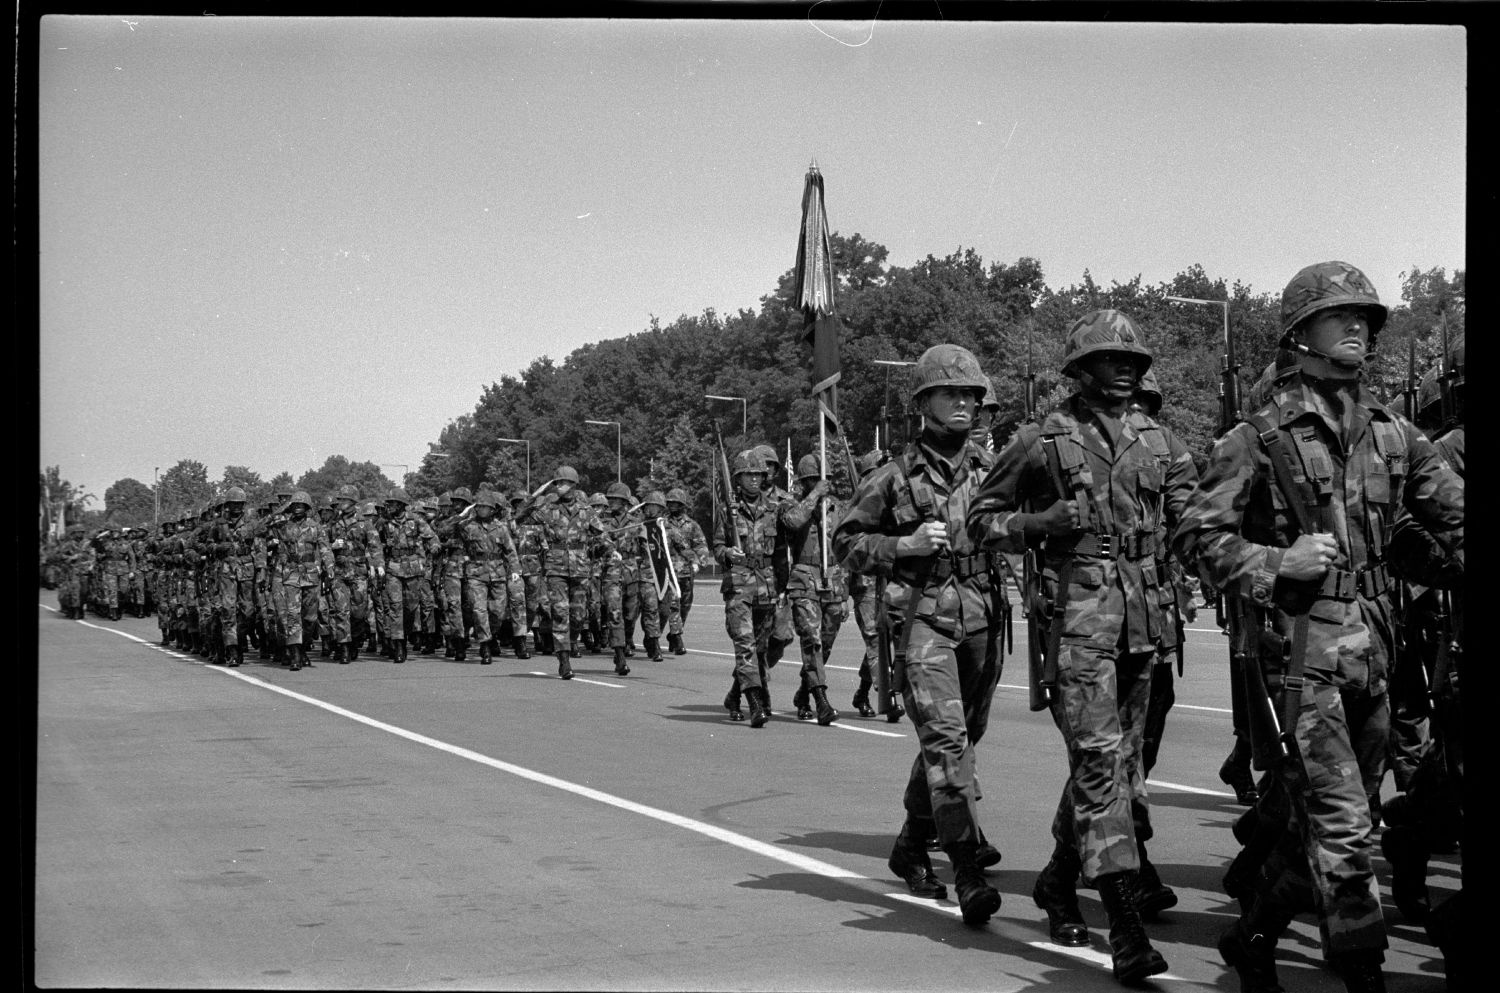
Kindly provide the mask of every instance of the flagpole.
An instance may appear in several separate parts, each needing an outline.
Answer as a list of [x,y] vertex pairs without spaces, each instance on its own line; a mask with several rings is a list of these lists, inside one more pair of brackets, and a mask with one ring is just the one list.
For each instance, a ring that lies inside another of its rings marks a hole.
[[[826,589],[829,585],[828,572],[828,537],[826,496],[820,496],[819,501],[820,525],[820,556],[821,586]],[[818,415],[819,425],[819,472],[820,483],[827,480],[826,432],[827,419],[820,399]]]

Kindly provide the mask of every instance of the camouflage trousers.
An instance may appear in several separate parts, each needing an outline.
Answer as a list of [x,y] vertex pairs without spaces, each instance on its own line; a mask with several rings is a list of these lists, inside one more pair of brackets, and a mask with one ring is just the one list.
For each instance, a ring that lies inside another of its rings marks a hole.
[[108,572],[104,572],[96,575],[95,595],[101,606],[113,610],[119,606],[121,586],[125,579],[124,575]]
[[1389,699],[1384,692],[1374,697],[1364,689],[1311,681],[1320,674],[1309,670],[1295,727],[1296,755],[1276,772],[1292,801],[1288,828],[1266,862],[1255,909],[1289,918],[1311,906],[1317,911],[1324,955],[1367,949],[1384,949],[1388,944],[1372,861],[1372,823],[1367,791],[1382,778],[1384,754],[1389,727]]
[[333,594],[327,598],[328,608],[328,625],[332,641],[342,644],[354,641],[356,624],[363,631],[368,622],[369,608],[369,593],[367,581],[363,574],[356,573],[347,577],[334,579],[331,584]]
[[319,620],[319,586],[299,586],[292,583],[281,584],[283,599],[281,617],[281,622],[286,644],[293,646],[316,640]]
[[81,606],[80,585],[78,575],[68,570],[60,576],[58,582],[58,600],[60,608],[65,612],[69,612]]
[[662,630],[661,617],[661,605],[654,581],[647,579],[623,583],[623,624],[620,630],[621,639],[618,643],[613,640],[615,631],[612,623],[611,630],[611,644],[626,644],[633,640],[634,626],[639,618],[643,637],[659,638]]
[[445,639],[461,639],[465,637],[471,612],[476,615],[474,621],[477,627],[477,603],[467,591],[467,581],[455,570],[443,576],[437,584],[436,597],[441,616],[441,631]]
[[173,605],[173,595],[171,591],[171,576],[164,570],[159,570],[153,574],[153,582],[152,599],[154,603],[159,627],[162,631],[170,630]]
[[1085,884],[1091,885],[1100,876],[1139,869],[1134,820],[1136,804],[1147,802],[1141,762],[1141,748],[1156,652],[1128,653],[1121,648],[1103,650],[1082,640],[1063,637],[1058,650],[1057,686],[1050,712],[1066,744],[1070,774],[1064,786],[1051,830],[1058,849],[1078,853]]
[[[683,631],[683,619],[681,611],[681,605],[682,595],[672,589],[669,585],[663,592],[659,600],[658,609],[658,627],[672,635],[681,635]],[[688,584],[684,582],[684,593]]]
[[530,630],[534,632],[550,631],[551,621],[545,585],[542,577],[537,574],[523,573],[522,582],[524,589],[524,601]]
[[472,608],[474,639],[477,643],[487,642],[498,636],[501,626],[506,619],[510,620],[514,635],[524,636],[527,632],[524,591],[519,581],[513,584],[504,578],[486,579],[471,577],[465,581],[467,596]]
[[147,603],[147,577],[145,572],[138,570],[129,581],[129,600],[132,605],[144,610]]
[[977,802],[979,797],[974,750],[987,728],[993,695],[1001,675],[1002,666],[996,634],[991,629],[952,637],[919,617],[913,621],[904,670],[904,702],[917,734],[920,751],[913,763],[904,793],[904,805],[909,819],[934,823],[938,841],[944,846],[978,840]]
[[222,643],[227,647],[248,643],[248,633],[255,620],[254,585],[252,580],[241,580],[231,574],[221,574],[218,578],[218,587],[215,608],[219,623]]
[[738,686],[742,689],[759,687],[768,690],[769,669],[776,664],[769,659],[769,645],[773,635],[776,619],[776,604],[772,602],[756,602],[740,593],[735,592],[728,595],[725,605],[725,617],[726,631],[732,643],[735,657],[734,672]]
[[864,644],[864,651],[860,667],[860,679],[862,685],[879,659],[879,620],[877,612],[880,608],[874,589],[853,595],[853,611],[856,623]]
[[603,609],[602,624],[606,628],[610,648],[627,646],[627,622],[633,631],[635,618],[641,609],[637,582],[608,578],[600,581]]
[[257,593],[262,624],[268,638],[274,644],[286,644],[286,634],[283,622],[286,600],[283,585],[269,573],[263,572],[257,576]]
[[425,576],[401,577],[387,573],[385,577],[384,596],[386,603],[386,638],[393,640],[406,640],[419,633],[435,631],[432,625],[435,604],[430,583]]
[[840,601],[823,601],[815,594],[805,595],[794,592],[788,595],[795,630],[800,642],[802,662],[801,674],[803,683],[808,689],[827,686],[824,666],[833,646],[837,634],[848,613],[847,603]]
[[587,601],[588,593],[588,580],[582,577],[548,575],[546,579],[547,595],[550,606],[551,630],[558,651],[573,651],[572,646],[580,640],[588,625]]

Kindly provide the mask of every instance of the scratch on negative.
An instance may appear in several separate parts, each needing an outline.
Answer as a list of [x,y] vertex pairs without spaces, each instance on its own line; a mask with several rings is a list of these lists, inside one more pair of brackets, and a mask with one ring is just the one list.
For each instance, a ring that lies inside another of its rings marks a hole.
[[869,34],[866,39],[857,43],[851,43],[843,41],[829,34],[812,21],[812,14],[815,9],[827,0],[817,0],[810,9],[807,17],[808,21],[816,30],[838,43],[847,47],[862,47],[867,44],[873,39],[874,27],[884,0],[878,0],[876,14],[871,18]]

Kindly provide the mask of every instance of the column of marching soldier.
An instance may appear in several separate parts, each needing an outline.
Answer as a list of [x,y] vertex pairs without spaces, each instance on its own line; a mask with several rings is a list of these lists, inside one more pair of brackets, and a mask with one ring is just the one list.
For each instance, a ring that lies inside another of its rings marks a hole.
[[[861,458],[847,499],[835,498],[815,456],[804,456],[782,490],[769,445],[741,451],[724,469],[731,495],[712,531],[735,667],[724,705],[731,720],[767,726],[770,672],[794,640],[803,658],[793,702],[799,720],[837,721],[823,669],[851,599],[866,649],[853,706],[862,716],[911,717],[919,741],[889,866],[919,897],[947,898],[929,852],[946,852],[965,924],[982,926],[1002,902],[982,873],[1001,859],[980,828],[974,748],[985,730],[1011,611],[1005,577],[1015,580],[1027,619],[1032,710],[1049,709],[1070,759],[1052,830],[1056,848],[1031,893],[1059,945],[1089,943],[1076,887],[1096,888],[1107,913],[1115,978],[1133,985],[1168,968],[1144,928],[1178,901],[1145,854],[1152,833],[1145,779],[1157,757],[1196,581],[1225,617],[1234,678],[1235,746],[1219,774],[1249,809],[1233,826],[1242,847],[1223,880],[1243,912],[1217,943],[1245,993],[1276,993],[1275,941],[1299,912],[1317,917],[1326,958],[1351,991],[1383,990],[1384,927],[1371,851],[1379,827],[1399,912],[1428,929],[1453,970],[1463,950],[1451,941],[1460,898],[1429,908],[1425,875],[1430,854],[1455,850],[1461,818],[1457,695],[1463,565],[1462,347],[1451,350],[1401,415],[1379,403],[1359,375],[1387,313],[1363,272],[1334,261],[1302,269],[1283,291],[1281,354],[1250,391],[1243,421],[1226,425],[1201,478],[1182,442],[1155,418],[1164,400],[1136,322],[1118,310],[1093,311],[1067,331],[1063,371],[1078,387],[1060,406],[1015,426],[994,425],[995,391],[971,352],[951,344],[928,349],[912,371],[921,435],[899,452]],[[308,664],[307,645],[344,664],[371,650],[401,663],[409,650],[461,658],[476,645],[482,665],[500,651],[552,653],[565,680],[578,653],[609,649],[624,676],[638,618],[647,655],[659,661],[661,630],[679,655],[694,576],[710,553],[682,490],[633,495],[622,483],[587,498],[567,465],[538,494],[454,491],[414,505],[399,488],[370,504],[346,486],[316,514],[306,493],[281,493],[251,518],[235,488],[213,507],[158,529],[74,534],[53,552],[65,614],[80,616],[89,597],[106,617],[155,604],[164,642],[237,666],[247,646],[294,669]],[[660,583],[648,538],[658,517],[682,593]],[[1378,796],[1388,763],[1400,795],[1382,809]]]

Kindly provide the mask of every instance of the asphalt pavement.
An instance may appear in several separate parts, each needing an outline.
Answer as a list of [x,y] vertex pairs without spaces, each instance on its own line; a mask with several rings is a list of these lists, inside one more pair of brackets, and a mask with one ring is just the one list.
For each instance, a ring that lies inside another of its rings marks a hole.
[[[913,899],[885,867],[916,745],[909,722],[858,718],[849,706],[862,647],[851,619],[829,664],[830,697],[843,716],[829,728],[794,719],[797,647],[772,674],[773,720],[762,730],[728,721],[721,703],[733,664],[716,587],[700,583],[685,637],[690,652],[651,663],[638,650],[629,676],[617,677],[607,654],[577,659],[573,681],[558,680],[553,658],[501,656],[490,666],[414,654],[404,666],[368,655],[347,666],[322,660],[300,673],[254,659],[233,671],[158,645],[154,619],[64,621],[48,591],[40,593],[34,978],[40,986],[208,989],[789,990],[1112,990],[1104,912],[1093,892],[1081,892],[1093,942],[1082,950],[1053,946],[1029,891],[1051,848],[1049,826],[1067,766],[1050,717],[1026,709],[1024,630],[1017,630],[979,756],[982,826],[1005,858],[990,874],[1005,903],[985,928],[964,927],[955,902]],[[1151,784],[1155,836],[1150,855],[1181,902],[1148,929],[1171,967],[1146,988],[1238,990],[1213,945],[1235,910],[1218,883],[1236,848],[1228,827],[1240,810],[1215,773],[1231,742],[1225,642],[1210,622],[1189,628],[1186,669]],[[1420,930],[1405,924],[1386,894],[1391,993],[1442,991],[1441,961]],[[1315,922],[1301,918],[1281,944],[1280,975],[1288,990],[1333,992],[1343,985],[1322,967]],[[1435,896],[1458,887],[1457,862],[1439,857],[1432,865]],[[952,884],[945,856],[933,854],[939,876]]]

